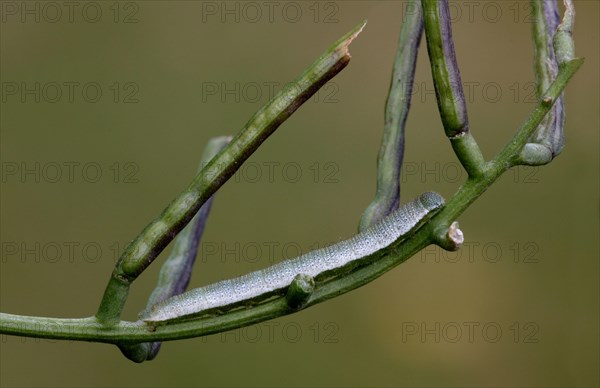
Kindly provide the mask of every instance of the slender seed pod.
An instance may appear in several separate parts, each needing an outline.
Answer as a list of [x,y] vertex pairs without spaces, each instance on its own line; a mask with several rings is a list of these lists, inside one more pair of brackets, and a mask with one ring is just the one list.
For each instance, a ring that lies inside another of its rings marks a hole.
[[127,246],[118,261],[108,283],[95,317],[103,324],[115,324],[119,321],[131,283],[145,270],[192,218],[200,208],[237,170],[240,166],[263,142],[309,98],[332,78],[347,66],[350,61],[349,45],[360,34],[367,21],[361,23],[337,41],[327,50],[292,83],[279,92],[263,107],[256,112],[225,149],[221,151],[163,211],[159,217],[146,226],[142,232]]
[[[559,62],[555,50],[554,42],[562,36],[570,37],[570,33],[560,30],[559,25],[560,19],[556,0],[531,0],[534,22],[532,26],[532,31],[534,46],[534,69],[536,81],[536,91],[539,99],[543,99],[546,92],[558,74],[559,68]],[[540,165],[548,163],[561,152],[565,144],[564,129],[566,117],[562,94],[556,101],[551,109],[524,147],[520,155],[520,163],[531,165]]]
[[406,14],[401,30],[385,112],[385,124],[382,142],[377,161],[377,191],[374,199],[364,212],[360,220],[359,231],[363,231],[372,225],[380,221],[398,207],[400,202],[400,175],[403,161],[405,142],[405,126],[410,107],[418,50],[423,30],[423,17],[419,0],[412,0],[407,3]]
[[438,106],[445,132],[447,137],[453,138],[468,132],[469,128],[466,104],[459,69],[456,58],[452,34],[448,0],[422,0],[427,45]]
[[466,104],[459,69],[456,58],[452,34],[448,0],[422,0],[426,38],[431,68],[439,111],[446,136],[450,139],[451,144],[458,158],[470,177],[480,176],[484,172],[485,160],[474,138],[469,131],[469,127]]
[[[122,276],[133,280],[146,268],[171,240],[172,236],[182,229],[214,191],[206,190],[208,186],[218,187],[233,175],[236,170],[269,135],[324,84],[343,69],[350,61],[348,46],[362,30],[366,23],[364,21],[340,39],[291,84],[275,95],[269,103],[254,114],[243,129],[238,133],[227,147],[213,159],[179,196],[174,199],[158,218],[146,227],[139,237],[128,246],[119,263]],[[220,167],[218,172],[214,172],[216,166]]]
[[[553,45],[558,64],[562,66],[575,58],[575,47],[574,40],[572,35],[575,21],[575,9],[572,0],[564,0],[565,12],[562,22],[558,26],[556,33],[553,38]],[[556,9],[556,2],[553,0],[555,7]]]

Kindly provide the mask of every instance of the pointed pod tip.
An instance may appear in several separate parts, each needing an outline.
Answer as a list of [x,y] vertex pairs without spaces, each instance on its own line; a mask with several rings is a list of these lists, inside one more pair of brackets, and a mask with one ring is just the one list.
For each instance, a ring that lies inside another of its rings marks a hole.
[[341,38],[340,38],[335,46],[337,50],[343,49],[344,55],[349,55],[348,51],[348,47],[352,42],[362,31],[367,24],[367,20],[364,20],[356,26]]
[[352,42],[363,30],[365,27],[367,23],[367,20],[365,19],[360,23],[350,32],[350,36],[348,38],[348,44]]
[[208,143],[206,148],[222,148],[232,140],[233,136],[229,135],[221,135],[223,136],[219,136],[211,138]]

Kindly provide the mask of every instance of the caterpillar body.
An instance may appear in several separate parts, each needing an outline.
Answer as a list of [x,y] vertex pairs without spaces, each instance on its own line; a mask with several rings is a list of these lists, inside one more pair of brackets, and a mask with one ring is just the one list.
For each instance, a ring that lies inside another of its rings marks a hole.
[[[223,312],[241,306],[248,306],[262,301],[275,295],[288,293],[288,299],[299,299],[289,294],[303,284],[322,282],[376,259],[378,251],[402,239],[413,230],[421,225],[444,206],[444,200],[439,194],[427,191],[412,201],[405,204],[378,223],[349,239],[324,248],[315,250],[295,258],[283,261],[267,268],[246,274],[236,278],[221,281],[177,295],[157,304],[142,314],[142,319],[148,323],[153,324],[175,320],[182,320],[216,312]],[[303,300],[309,299],[305,294]]]

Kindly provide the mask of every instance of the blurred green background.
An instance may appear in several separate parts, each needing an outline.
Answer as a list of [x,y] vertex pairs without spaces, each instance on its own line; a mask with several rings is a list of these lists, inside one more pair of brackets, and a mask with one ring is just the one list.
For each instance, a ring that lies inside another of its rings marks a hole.
[[[118,252],[191,180],[205,144],[212,136],[236,133],[269,96],[295,77],[333,42],[365,18],[369,25],[351,47],[351,64],[280,128],[217,194],[192,282],[193,287],[240,274],[354,234],[360,215],[374,195],[376,158],[382,134],[384,106],[405,2],[397,1],[202,2],[198,1],[74,2],[70,9],[62,3],[1,1],[1,53],[1,312],[70,318],[94,314]],[[432,247],[363,288],[294,315],[222,335],[165,343],[157,359],[137,366],[124,358],[115,346],[1,336],[0,384],[8,386],[599,386],[598,148],[599,110],[598,1],[578,1],[575,53],[587,61],[566,90],[567,146],[551,166],[511,170],[460,218],[467,245],[458,253],[446,253]],[[492,158],[534,107],[530,7],[525,1],[452,2],[455,44],[467,95],[471,127],[487,158]],[[425,47],[422,43],[408,130],[402,195],[405,202],[424,190],[436,190],[448,198],[465,178],[442,132]],[[135,284],[126,307],[125,319],[134,319],[156,282],[160,259]]]

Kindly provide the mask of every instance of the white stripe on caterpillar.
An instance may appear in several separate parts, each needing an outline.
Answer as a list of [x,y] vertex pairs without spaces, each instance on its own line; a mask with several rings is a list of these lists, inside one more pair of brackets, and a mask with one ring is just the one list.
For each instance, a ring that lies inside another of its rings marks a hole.
[[327,247],[309,252],[306,254],[236,278],[221,281],[185,292],[159,303],[143,314],[142,319],[149,323],[155,323],[189,318],[211,312],[222,312],[240,306],[248,306],[279,293],[283,295],[299,274],[312,278],[317,282],[322,281],[345,272],[358,265],[366,263],[373,254],[399,240],[428,219],[444,205],[444,200],[438,193],[426,192],[398,209],[378,223],[349,239]]

